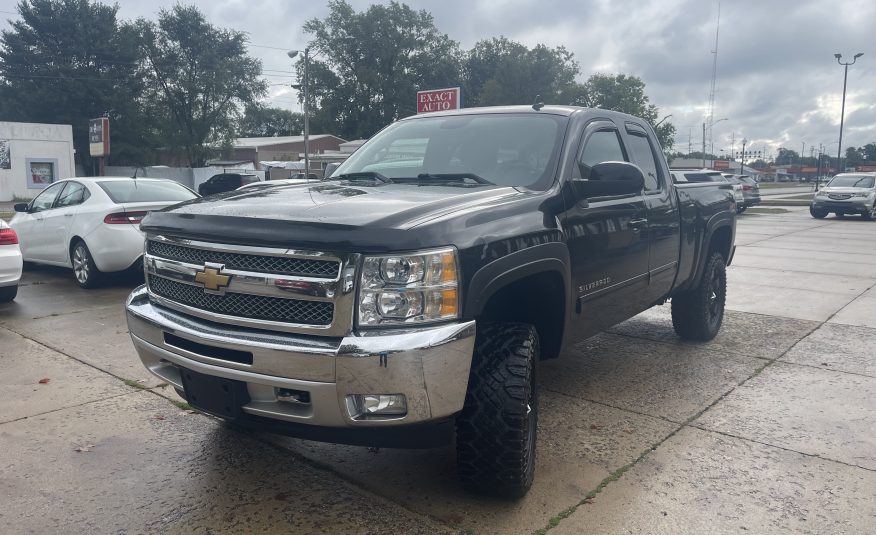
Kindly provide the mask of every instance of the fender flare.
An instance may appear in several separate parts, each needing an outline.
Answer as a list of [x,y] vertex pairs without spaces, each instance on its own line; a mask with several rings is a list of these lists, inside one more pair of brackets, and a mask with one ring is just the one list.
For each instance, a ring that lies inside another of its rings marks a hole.
[[555,272],[562,277],[567,319],[570,312],[570,295],[574,294],[571,288],[571,265],[569,251],[564,243],[554,242],[538,245],[508,254],[481,267],[471,278],[467,289],[463,314],[464,318],[471,319],[480,314],[493,295],[510,284],[529,276],[547,272]]
[[[733,250],[733,243],[735,240],[735,228],[734,221],[735,215],[722,212],[712,217],[706,224],[706,231],[702,242],[699,251],[694,274],[689,284],[684,285],[684,289],[695,287],[700,283],[708,257],[708,253],[711,247],[713,237],[717,231],[726,227],[730,228],[731,238],[731,249],[730,253],[732,256]],[[729,262],[730,258],[725,260]]]

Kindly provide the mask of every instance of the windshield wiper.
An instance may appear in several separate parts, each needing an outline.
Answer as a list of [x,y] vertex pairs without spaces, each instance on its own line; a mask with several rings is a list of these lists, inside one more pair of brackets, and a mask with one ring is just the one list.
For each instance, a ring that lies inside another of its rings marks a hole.
[[432,173],[422,173],[416,176],[419,179],[434,179],[448,181],[464,181],[467,179],[483,185],[494,185],[493,183],[484,178],[472,173],[444,173],[440,174]]
[[334,179],[349,180],[374,179],[384,183],[393,183],[393,180],[379,173],[368,171],[347,173],[332,176],[327,180],[336,180]]

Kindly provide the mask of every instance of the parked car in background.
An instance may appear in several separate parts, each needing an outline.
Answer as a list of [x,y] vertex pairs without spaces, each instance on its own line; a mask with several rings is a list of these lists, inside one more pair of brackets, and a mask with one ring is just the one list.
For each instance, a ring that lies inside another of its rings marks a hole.
[[100,284],[102,273],[122,271],[136,263],[143,256],[144,238],[138,224],[149,212],[199,197],[196,193],[183,185],[169,180],[125,177],[100,177],[63,180],[50,185],[29,203],[19,203],[14,206],[16,213],[9,226],[17,232],[24,261],[72,268],[77,282],[81,287],[92,288]]
[[709,169],[677,169],[672,171],[673,177],[676,183],[680,183],[689,182],[694,183],[711,182],[731,184],[733,188],[733,194],[736,205],[737,213],[741,213],[746,209],[743,187],[741,183],[728,180],[721,172]]
[[17,234],[4,220],[0,219],[0,303],[11,301],[16,298],[19,281],[21,276],[23,263]]
[[743,204],[737,207],[737,212],[742,213],[746,209],[750,207],[755,206],[761,203],[761,197],[759,191],[759,184],[748,175],[737,175],[724,173],[723,176],[732,184],[741,186],[744,201]]
[[860,214],[864,219],[871,220],[876,219],[876,173],[843,173],[835,176],[821,189],[817,192],[810,206],[810,214],[815,218],[822,219],[832,212],[839,217],[849,214]]
[[245,185],[262,181],[257,175],[253,174],[229,173],[222,173],[213,176],[203,183],[198,186],[198,193],[203,196],[211,195],[235,190]]

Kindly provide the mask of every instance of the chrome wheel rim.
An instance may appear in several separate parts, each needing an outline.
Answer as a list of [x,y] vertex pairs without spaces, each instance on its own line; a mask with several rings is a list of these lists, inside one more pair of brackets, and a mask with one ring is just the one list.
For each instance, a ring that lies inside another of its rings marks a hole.
[[83,284],[88,280],[89,272],[89,268],[88,255],[84,246],[77,246],[74,251],[73,258],[73,266],[74,274],[78,282]]

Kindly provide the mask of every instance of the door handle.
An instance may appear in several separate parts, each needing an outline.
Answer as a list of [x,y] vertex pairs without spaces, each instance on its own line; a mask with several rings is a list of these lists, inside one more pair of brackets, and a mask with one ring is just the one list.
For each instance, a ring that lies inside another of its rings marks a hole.
[[640,231],[642,227],[646,226],[648,221],[647,219],[638,219],[634,220],[629,220],[629,227],[631,228],[636,232]]
[[63,215],[66,217],[73,217],[74,214],[70,213],[68,213]]

